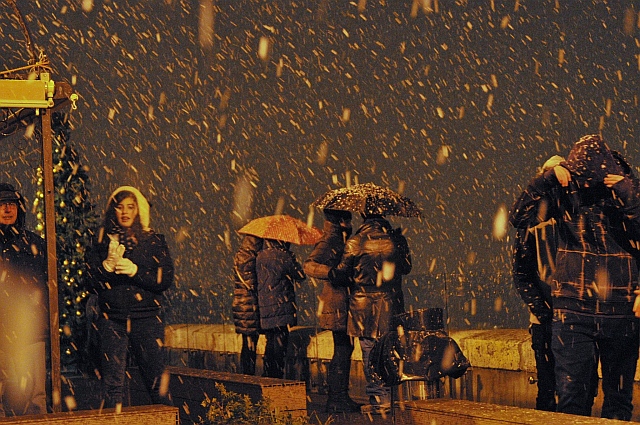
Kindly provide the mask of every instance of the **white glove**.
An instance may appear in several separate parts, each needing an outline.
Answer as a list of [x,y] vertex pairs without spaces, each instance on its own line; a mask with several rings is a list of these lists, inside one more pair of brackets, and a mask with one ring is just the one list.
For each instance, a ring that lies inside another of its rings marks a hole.
[[124,274],[132,277],[136,274],[138,270],[138,266],[129,259],[127,258],[121,258],[117,263],[115,267],[115,274]]
[[120,244],[117,238],[109,236],[111,240],[110,240],[108,248],[108,254],[107,258],[102,262],[103,266],[107,272],[114,272],[117,262],[122,259],[124,253],[126,249],[125,245]]

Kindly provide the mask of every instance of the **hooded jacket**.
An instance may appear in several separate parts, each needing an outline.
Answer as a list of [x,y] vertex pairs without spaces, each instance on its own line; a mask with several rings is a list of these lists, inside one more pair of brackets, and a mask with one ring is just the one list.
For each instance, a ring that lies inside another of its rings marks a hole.
[[323,329],[338,331],[347,331],[348,296],[347,288],[332,285],[328,276],[330,270],[340,262],[345,246],[345,237],[349,237],[352,228],[344,229],[337,220],[337,223],[327,219],[324,223],[323,234],[304,264],[304,270],[305,274],[323,284],[323,288],[319,298],[321,305],[319,319],[319,326]]
[[558,249],[556,259],[556,269],[550,277],[554,309],[564,309],[598,315],[634,316],[632,309],[635,296],[632,292],[637,288],[638,268],[634,259],[640,239],[640,202],[637,179],[628,174],[611,188],[607,188],[602,181],[606,174],[624,174],[618,163],[610,162],[611,152],[598,135],[584,136],[577,142],[564,165],[571,173],[572,179],[567,190],[561,188],[553,169],[534,179],[527,188],[512,213],[511,222],[518,227],[535,222],[536,205],[544,198],[550,199],[548,215],[558,222]]
[[348,334],[355,337],[365,337],[377,339],[389,330],[393,315],[404,313],[404,300],[402,290],[402,276],[408,274],[412,267],[411,257],[406,239],[401,233],[400,229],[393,229],[388,221],[380,216],[366,217],[364,222],[352,237],[348,239],[341,262],[329,273],[329,278],[334,285],[351,287],[348,322]]
[[296,281],[301,281],[305,279],[304,273],[294,254],[288,248],[288,244],[280,241],[265,239],[263,243],[263,247],[256,257],[256,272],[261,329],[271,329],[284,326],[295,326],[297,322],[297,316],[294,285]]
[[13,186],[3,183],[0,187],[0,195],[3,199],[7,195],[18,204],[16,223],[12,225],[0,225],[0,273],[2,277],[0,281],[0,340],[4,342],[10,341],[15,342],[19,340],[24,342],[42,341],[46,339],[48,324],[48,296],[46,250],[44,239],[25,228],[26,205],[23,197]]
[[[98,302],[101,313],[109,319],[121,320],[151,317],[160,314],[163,298],[163,292],[173,286],[174,276],[174,268],[167,244],[163,235],[154,232],[150,227],[149,204],[144,196],[135,187],[123,186],[114,191],[107,204],[108,209],[119,192],[126,191],[133,193],[137,201],[140,224],[142,229],[135,244],[125,252],[124,257],[129,259],[139,267],[134,277],[105,270],[102,263],[107,258],[109,241],[105,224],[97,233],[86,253],[87,273],[93,289],[98,295]],[[109,237],[118,237],[118,233],[109,235]]]

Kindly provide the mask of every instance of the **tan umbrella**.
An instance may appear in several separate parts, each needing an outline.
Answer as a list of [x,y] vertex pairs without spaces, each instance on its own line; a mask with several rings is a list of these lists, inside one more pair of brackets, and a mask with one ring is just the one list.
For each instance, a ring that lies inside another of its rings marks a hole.
[[307,224],[296,218],[284,214],[282,215],[275,215],[258,218],[251,221],[239,230],[238,233],[251,235],[266,239],[271,239],[283,241],[301,245],[313,245],[319,240],[322,235],[321,231],[314,227],[307,226]]

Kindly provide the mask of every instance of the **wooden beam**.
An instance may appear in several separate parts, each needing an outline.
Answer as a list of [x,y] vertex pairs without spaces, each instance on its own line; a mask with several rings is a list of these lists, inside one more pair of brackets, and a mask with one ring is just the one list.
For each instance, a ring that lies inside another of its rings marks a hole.
[[49,307],[51,378],[52,391],[51,395],[54,412],[61,412],[61,377],[59,319],[58,296],[56,241],[55,216],[54,193],[52,144],[53,138],[51,126],[51,119],[52,111],[46,109],[41,116],[42,136],[42,160],[44,183],[44,191],[45,235],[47,250],[47,273],[49,293]]

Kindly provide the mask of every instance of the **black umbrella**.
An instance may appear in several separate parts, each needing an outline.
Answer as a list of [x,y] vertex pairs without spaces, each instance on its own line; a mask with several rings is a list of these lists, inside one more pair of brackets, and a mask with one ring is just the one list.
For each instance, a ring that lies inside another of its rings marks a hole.
[[330,209],[357,212],[367,215],[375,214],[408,217],[421,217],[421,212],[417,205],[408,198],[403,196],[392,190],[378,186],[372,183],[365,183],[343,188],[332,190],[326,193],[314,201],[311,205],[323,209]]

